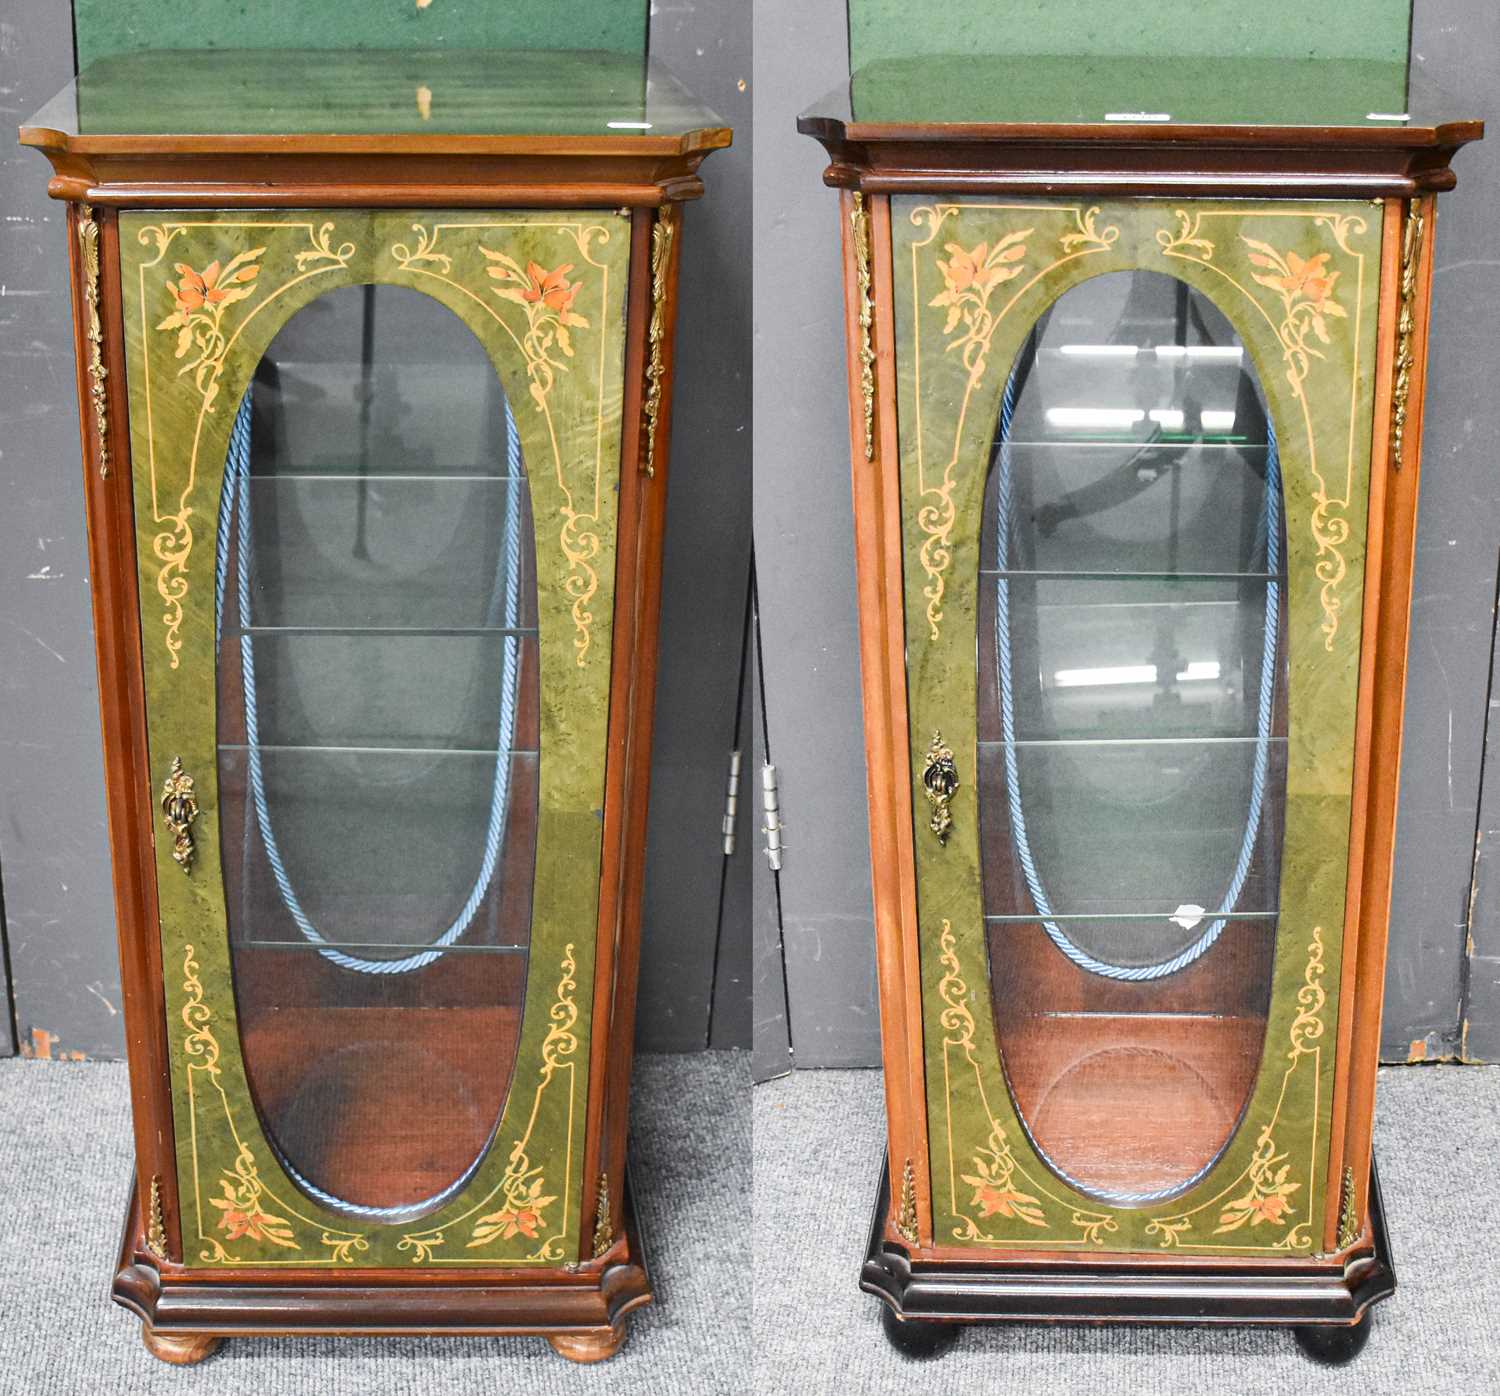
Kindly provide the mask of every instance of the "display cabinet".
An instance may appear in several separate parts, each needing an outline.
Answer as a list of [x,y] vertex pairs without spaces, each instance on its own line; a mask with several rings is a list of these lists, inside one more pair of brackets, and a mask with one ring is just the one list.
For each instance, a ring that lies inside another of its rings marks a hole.
[[730,134],[656,67],[599,53],[203,53],[126,55],[93,66],[21,130],[53,163],[52,196],[67,201],[110,830],[128,1035],[137,1171],[113,1295],[142,1318],[149,1350],[169,1362],[196,1362],[227,1335],[294,1333],[544,1333],[563,1356],[592,1362],[619,1348],[626,1314],[652,1297],[624,1165],[682,202],[702,194],[697,165]]
[[889,1144],[861,1284],[884,1300],[888,1334],[909,1351],[940,1349],[964,1321],[1050,1319],[1289,1324],[1312,1355],[1335,1361],[1357,1353],[1394,1276],[1371,1150],[1415,517],[1436,192],[1452,187],[1450,156],[1482,128],[1450,120],[1402,68],[1290,61],[1173,63],[1032,58],[899,60],[875,65],[800,122],[832,157],[825,177],[841,194],[864,706]]

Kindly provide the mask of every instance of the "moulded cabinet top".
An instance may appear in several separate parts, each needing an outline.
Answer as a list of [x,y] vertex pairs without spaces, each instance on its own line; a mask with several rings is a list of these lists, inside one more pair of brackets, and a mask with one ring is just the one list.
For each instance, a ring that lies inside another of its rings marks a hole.
[[636,57],[604,52],[531,51],[301,50],[148,51],[111,56],[91,65],[21,127],[21,142],[51,151],[170,150],[249,152],[257,149],[495,151],[531,139],[588,147],[601,154],[624,147],[639,153],[680,153],[726,146],[731,132],[659,65]]
[[[1327,193],[1406,195],[1452,186],[1448,162],[1458,146],[1483,136],[1483,122],[1454,119],[1454,104],[1405,63],[1256,57],[1172,58],[965,54],[879,60],[857,70],[848,83],[801,115],[798,129],[821,140],[833,157],[828,182],[876,190],[943,185],[939,170],[958,176],[950,184],[983,182],[986,170],[1004,169],[1009,183],[1050,172],[1058,177],[1084,171],[1095,185],[1135,186],[1142,193],[1187,190],[1196,183],[1223,190],[1293,184]],[[1013,153],[1048,147],[1045,158]]]

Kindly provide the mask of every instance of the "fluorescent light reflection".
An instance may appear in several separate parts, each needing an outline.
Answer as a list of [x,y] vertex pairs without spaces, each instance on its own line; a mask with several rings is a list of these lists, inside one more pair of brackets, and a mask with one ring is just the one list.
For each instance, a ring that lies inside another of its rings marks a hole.
[[1180,359],[1187,358],[1208,361],[1242,361],[1244,353],[1243,346],[1199,346],[1159,345],[1154,348],[1155,355],[1160,359]]
[[[1053,676],[1054,685],[1059,688],[1075,688],[1151,684],[1157,682],[1158,668],[1154,665],[1129,665],[1057,670]],[[1222,666],[1216,661],[1193,661],[1174,676],[1178,682],[1209,681],[1219,680]]]
[[1141,409],[1095,407],[1055,407],[1047,409],[1046,415],[1049,425],[1061,428],[1127,428],[1142,422],[1147,414]]
[[1233,429],[1236,419],[1236,413],[1232,410],[1203,410],[1200,415],[1202,427],[1205,431],[1216,432],[1227,432]]
[[1169,430],[1181,430],[1185,422],[1184,412],[1179,409],[1152,409],[1148,414],[1150,420]]
[[1059,347],[1058,352],[1062,355],[1072,357],[1101,358],[1134,358],[1139,352],[1139,346],[1133,345],[1105,344],[1066,344]]
[[653,128],[653,123],[646,121],[609,121],[605,124],[609,129],[630,130],[649,130]]

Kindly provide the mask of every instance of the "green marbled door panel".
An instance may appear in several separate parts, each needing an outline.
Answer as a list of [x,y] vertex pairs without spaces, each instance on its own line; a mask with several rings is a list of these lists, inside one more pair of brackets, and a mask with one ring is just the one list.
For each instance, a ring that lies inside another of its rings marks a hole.
[[[953,749],[960,778],[945,844],[927,829],[927,803],[919,797],[916,842],[932,1198],[936,1244],[1004,1248],[1308,1254],[1321,1245],[1348,846],[1368,487],[1381,222],[1379,206],[1366,203],[984,200],[941,201],[915,196],[891,199],[912,779],[917,792],[935,729]],[[1000,1055],[991,1000],[980,860],[975,664],[982,504],[1001,395],[1015,358],[1040,314],[1069,289],[1098,274],[1136,269],[1173,275],[1209,299],[1237,330],[1264,391],[1279,443],[1286,540],[1287,765],[1279,908],[1265,1037],[1248,1103],[1230,1142],[1201,1180],[1158,1203],[1118,1206],[1068,1184],[1039,1157],[1014,1107]]]
[[[156,860],[185,1264],[200,1266],[556,1265],[577,1260],[584,1231],[579,1213],[601,846],[630,221],[616,212],[284,212],[122,214],[120,240],[153,807],[176,757],[197,785],[189,870],[172,859],[172,838],[158,825]],[[534,517],[540,700],[536,856],[524,1005],[514,1072],[498,1130],[469,1181],[434,1212],[400,1223],[365,1220],[321,1205],[289,1178],[262,1129],[248,1086],[233,984],[219,830],[215,676],[215,535],[229,434],[242,397],[271,340],[293,313],[331,289],[371,282],[414,288],[449,307],[483,344],[516,417]],[[531,267],[562,277],[562,300],[528,281]]]

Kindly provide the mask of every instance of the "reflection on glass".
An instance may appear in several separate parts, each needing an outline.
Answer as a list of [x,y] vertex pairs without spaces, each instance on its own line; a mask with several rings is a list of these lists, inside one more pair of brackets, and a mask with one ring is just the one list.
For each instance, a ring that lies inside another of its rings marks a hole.
[[539,714],[534,544],[527,482],[510,411],[484,348],[447,308],[413,290],[371,286],[335,290],[294,314],[271,344],[238,411],[228,454],[217,538],[218,760],[221,843],[233,970],[247,1076],[266,1132],[288,1173],[317,1201],[354,1215],[397,1221],[432,1210],[462,1186],[483,1154],[502,1112],[521,1026],[537,827]]
[[1278,455],[1254,368],[1232,327],[1207,298],[1164,274],[1131,272],[1102,275],[1065,293],[1034,327],[1005,389],[986,494],[980,565],[978,774],[984,899],[996,1020],[1008,1081],[1023,1122],[1044,1159],[1075,1187],[1121,1205],[1142,1205],[1184,1190],[1205,1173],[1230,1139],[1253,1084],[1265,1023],[1275,938],[1286,783],[1284,529]]

